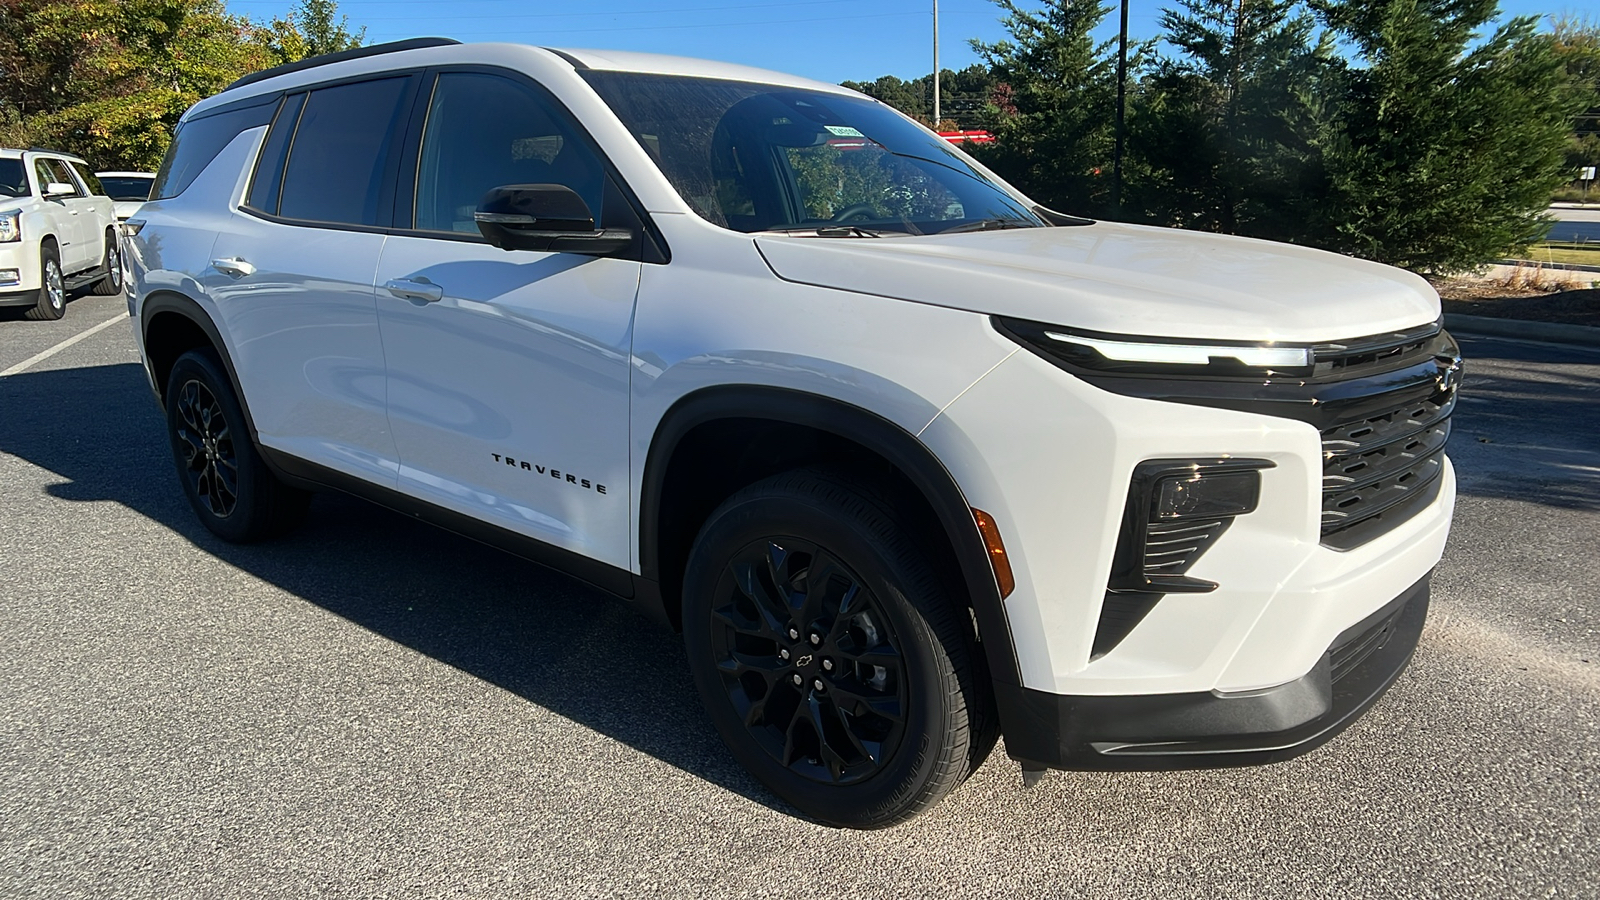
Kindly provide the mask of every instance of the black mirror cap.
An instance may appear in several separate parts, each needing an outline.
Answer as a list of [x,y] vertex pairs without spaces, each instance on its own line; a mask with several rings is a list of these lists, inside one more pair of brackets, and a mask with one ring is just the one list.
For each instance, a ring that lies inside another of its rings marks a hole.
[[567,186],[554,184],[516,184],[493,188],[484,195],[477,208],[477,221],[547,231],[581,232],[594,230],[593,214],[578,193]]
[[527,250],[553,252],[569,252],[599,256],[612,255],[629,248],[633,242],[633,232],[627,229],[596,230],[592,213],[583,199],[568,186],[554,184],[518,184],[492,188],[481,200],[474,217],[480,232],[491,245],[504,250]]

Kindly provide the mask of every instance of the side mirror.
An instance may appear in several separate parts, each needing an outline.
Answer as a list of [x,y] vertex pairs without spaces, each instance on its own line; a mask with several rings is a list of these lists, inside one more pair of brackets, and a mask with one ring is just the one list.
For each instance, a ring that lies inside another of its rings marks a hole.
[[73,185],[65,183],[53,182],[45,185],[44,194],[47,197],[51,197],[73,195],[77,193],[76,189]]
[[474,215],[479,230],[492,246],[505,250],[524,250],[574,253],[597,256],[607,256],[626,250],[634,243],[632,230],[616,228],[597,230],[591,213],[583,199],[568,186],[550,184],[501,185],[485,194]]

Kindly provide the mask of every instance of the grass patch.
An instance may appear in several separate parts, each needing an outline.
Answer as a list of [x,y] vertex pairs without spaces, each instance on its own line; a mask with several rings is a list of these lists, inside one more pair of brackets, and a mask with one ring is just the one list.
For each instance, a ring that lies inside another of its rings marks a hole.
[[1584,244],[1550,242],[1533,246],[1526,258],[1535,262],[1600,266],[1600,244],[1588,243]]

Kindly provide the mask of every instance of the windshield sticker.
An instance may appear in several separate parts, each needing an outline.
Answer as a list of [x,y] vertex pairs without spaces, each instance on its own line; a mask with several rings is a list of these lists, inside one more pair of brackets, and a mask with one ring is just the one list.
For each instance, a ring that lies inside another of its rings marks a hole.
[[866,137],[863,133],[855,128],[847,126],[825,125],[826,130],[836,136],[843,137]]

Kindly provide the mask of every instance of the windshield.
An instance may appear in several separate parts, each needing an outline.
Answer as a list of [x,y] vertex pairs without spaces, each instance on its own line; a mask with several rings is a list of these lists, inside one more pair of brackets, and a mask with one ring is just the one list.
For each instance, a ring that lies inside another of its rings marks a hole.
[[831,229],[833,235],[865,235],[887,231],[923,234],[961,228],[1043,226],[1044,222],[941,140],[885,106],[865,98],[769,85],[699,78],[587,70],[582,73],[661,168],[683,199],[706,220],[741,232]]
[[154,181],[154,175],[144,176],[102,175],[99,179],[105,190],[106,195],[116,201],[145,201],[149,199],[150,189]]
[[0,196],[22,197],[30,194],[25,168],[21,159],[13,158],[0,159]]

